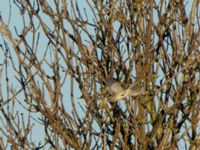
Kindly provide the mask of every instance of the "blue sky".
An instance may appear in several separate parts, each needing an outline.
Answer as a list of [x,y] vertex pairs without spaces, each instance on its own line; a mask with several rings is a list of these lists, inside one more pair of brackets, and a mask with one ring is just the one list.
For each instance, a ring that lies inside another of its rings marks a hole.
[[[0,6],[0,10],[2,18],[6,24],[9,20],[10,21],[9,26],[13,32],[14,34],[14,25],[20,31],[22,28],[22,20],[19,14],[20,14],[20,12],[18,8],[11,2],[12,4],[13,5],[9,6],[9,1],[7,0],[0,0],[1,5]],[[14,79],[15,74],[11,67],[10,70],[8,70],[9,73],[10,83],[12,83],[14,88],[19,88],[19,85],[15,78]],[[40,131],[38,135],[38,131],[42,129],[39,127],[35,127],[34,131],[35,130],[37,132],[33,133],[34,138],[35,136],[35,141],[39,142],[43,135]],[[43,36],[43,39],[39,44],[40,49],[45,48],[45,39]],[[191,0],[192,1],[188,1],[187,8],[187,15],[189,15],[188,13],[190,12],[191,6],[191,5],[193,1]],[[85,0],[79,0],[78,2],[80,6],[85,7],[83,6],[87,7],[85,2],[83,1]],[[75,98],[77,98],[81,96],[79,91],[77,85],[76,86],[77,90],[74,91],[76,91],[75,96]],[[3,62],[3,54],[1,49],[0,54],[0,64],[4,63]],[[2,87],[4,91],[6,89],[5,76],[3,77],[4,81]],[[68,99],[67,95],[71,95],[69,93],[69,91],[64,91],[66,95],[65,96],[64,98]],[[43,19],[47,22],[49,22],[48,18],[44,17]],[[0,38],[0,44],[2,44],[3,40],[4,39]],[[22,110],[19,105],[19,110],[23,112],[23,110]],[[6,94],[4,94],[4,99],[6,99]],[[70,113],[70,109],[68,109],[69,114]],[[13,58],[15,58],[14,54],[13,53]],[[18,63],[16,58],[16,64]],[[9,14],[11,14],[10,17],[9,19]],[[13,46],[9,45],[11,49],[11,47]],[[68,86],[66,83],[66,87]],[[8,8],[12,7],[11,8],[11,9]],[[39,54],[38,57],[40,57]],[[6,91],[3,92],[6,93]],[[31,37],[30,40],[31,42]]]
[[[10,6],[8,1],[4,0],[0,0],[1,5],[0,6],[0,10],[3,21],[7,24],[9,21],[9,27],[13,33],[15,33],[14,29],[14,25],[20,33],[23,27],[23,21],[20,15],[21,12],[19,10],[13,2],[12,1]],[[20,88],[20,86],[18,82],[15,78],[16,74],[12,67],[10,63],[8,63],[8,70],[9,84],[13,85],[13,88],[16,90]],[[37,126],[34,126],[32,135],[35,142],[38,143],[44,138],[43,130],[40,125],[35,125]],[[6,88],[5,71],[3,74],[2,81],[3,79],[2,87],[3,95],[3,99],[8,99],[9,95],[6,94]],[[45,46],[47,45],[47,41],[44,35],[41,34],[41,38],[39,44],[39,48],[41,51],[46,48]],[[16,105],[16,111],[17,109],[20,113],[24,113],[25,119],[28,114],[20,105]],[[10,51],[14,60],[15,65],[18,65],[18,60],[16,56],[14,51]],[[4,55],[2,50],[0,50],[0,64],[4,64]],[[77,84],[74,86],[76,87],[75,92],[75,99],[76,99],[81,96],[77,86]],[[65,90],[64,92],[63,90],[64,95],[63,99],[69,99],[69,94],[70,96],[69,90]],[[46,23],[47,21],[49,26],[51,26],[51,22],[48,17],[42,16]],[[65,84],[65,88],[62,89],[69,89],[68,84],[70,80],[68,76],[67,82]],[[69,114],[71,114],[70,104],[65,107],[68,109],[66,109]],[[18,96],[19,100],[25,100],[22,98],[24,98],[22,94]],[[79,2],[79,4],[83,6],[86,4],[81,0]],[[28,39],[31,43],[32,39],[30,34],[30,37],[28,34]],[[3,40],[0,36],[0,44],[2,44],[3,46]],[[34,117],[40,117],[40,115],[36,113]],[[12,50],[13,50],[12,46],[10,44],[9,47]],[[42,53],[37,57],[43,57]],[[24,21],[29,20],[27,15],[27,17]],[[81,115],[83,117],[83,113],[80,113]],[[13,34],[14,38],[15,37],[17,36]],[[48,69],[45,70],[48,71]],[[36,121],[35,124],[37,124]]]

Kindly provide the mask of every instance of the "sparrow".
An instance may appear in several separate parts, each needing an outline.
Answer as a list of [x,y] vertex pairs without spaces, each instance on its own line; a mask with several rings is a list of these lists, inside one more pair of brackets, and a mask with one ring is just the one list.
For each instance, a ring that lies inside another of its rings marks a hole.
[[125,98],[131,96],[137,96],[142,94],[142,88],[141,84],[138,83],[140,82],[133,82],[133,83],[129,88],[125,89],[121,86],[121,83],[111,77],[110,77],[106,79],[105,82],[109,92],[111,94],[110,101],[111,102],[117,102],[124,99]]

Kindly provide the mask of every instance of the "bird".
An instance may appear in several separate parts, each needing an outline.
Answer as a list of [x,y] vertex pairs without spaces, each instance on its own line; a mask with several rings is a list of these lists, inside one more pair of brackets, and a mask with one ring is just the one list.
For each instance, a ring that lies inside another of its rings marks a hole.
[[129,88],[125,89],[121,86],[121,83],[112,77],[110,77],[106,79],[105,82],[106,85],[110,94],[111,94],[111,96],[109,100],[111,101],[109,102],[117,102],[124,99],[125,98],[129,96],[137,96],[142,94],[142,88],[141,84],[138,83],[140,82],[133,82],[133,83]]

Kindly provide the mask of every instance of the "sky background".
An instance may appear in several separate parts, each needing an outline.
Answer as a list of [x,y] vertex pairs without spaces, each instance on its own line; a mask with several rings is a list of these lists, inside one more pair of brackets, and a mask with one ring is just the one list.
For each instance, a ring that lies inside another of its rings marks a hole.
[[[11,6],[9,6],[9,0],[0,0],[0,8],[1,16],[3,20],[7,25],[8,21],[9,20],[10,20],[9,27],[12,31],[14,34],[14,25],[20,32],[22,28],[22,21],[20,16],[20,12],[19,10],[13,2],[11,2]],[[41,139],[43,139],[43,135],[40,131],[42,130],[40,126],[35,126],[34,128],[33,137],[35,137],[34,142],[35,140],[38,144]],[[13,84],[14,90],[15,88],[18,89],[19,87],[19,85],[15,78],[15,74],[11,67],[10,67],[8,71],[9,72],[10,84]],[[41,36],[42,37],[40,42],[39,45],[40,49],[46,48],[45,47],[47,42],[45,38]],[[194,0],[188,0],[187,8],[187,16],[188,16],[191,9],[191,5],[193,1]],[[2,87],[3,93],[6,93],[6,88],[5,76],[3,76],[3,83]],[[1,48],[0,53],[0,64],[3,64],[4,59],[4,55]],[[80,97],[81,96],[77,86],[76,84],[75,95],[75,99]],[[78,0],[78,4],[83,7],[86,7],[87,10],[86,2],[85,4],[84,0]],[[69,90],[65,91],[62,91],[65,93],[64,98],[65,99],[67,99],[70,94],[69,95]],[[51,24],[48,19],[47,17],[43,16],[45,21],[45,22],[49,22],[49,26]],[[0,44],[4,43],[3,42],[3,40],[0,36]],[[6,94],[3,94],[3,98],[6,99],[8,99],[7,98]],[[19,111],[23,112],[23,108],[22,110],[20,107],[19,105]],[[15,54],[13,52],[13,58],[16,58]],[[69,109],[67,109],[70,114],[71,110]],[[16,64],[18,64],[17,58],[16,60]],[[9,16],[10,12],[11,14],[10,19]],[[66,89],[68,85],[66,83]],[[31,38],[30,36],[30,40],[31,42]],[[11,48],[10,44],[9,47]],[[38,57],[40,57],[39,54]],[[84,116],[83,113],[82,116]],[[47,1],[50,2],[52,1]],[[68,80],[69,82],[69,77]]]
[[[1,17],[5,24],[9,23],[9,28],[11,29],[12,33],[15,33],[14,26],[15,26],[20,33],[23,27],[23,23],[22,19],[20,15],[20,11],[12,1],[11,0],[11,5],[9,5],[9,0],[0,0],[0,11]],[[21,86],[19,84],[15,77],[16,75],[15,71],[12,68],[11,64],[9,62],[8,64],[8,70],[9,84],[11,84],[15,90],[19,90]],[[33,141],[34,141],[39,144],[40,141],[44,139],[44,135],[43,130],[40,125],[35,125],[33,128],[33,134],[32,132],[33,137]],[[42,57],[44,52],[43,49],[45,49],[48,41],[47,40],[43,33],[41,31],[41,36],[38,47],[41,52],[39,53],[38,57]],[[64,95],[63,99],[69,99],[70,95],[69,90],[69,82],[70,80],[68,76],[67,78],[67,82],[65,82],[65,85],[62,92]],[[5,70],[4,70],[2,78],[2,83],[3,99],[9,99],[7,98],[11,96],[6,94]],[[79,97],[81,97],[79,89],[76,83],[75,86],[75,99],[77,99],[77,102],[81,102],[80,101]],[[29,115],[28,114],[20,105],[16,105],[16,109],[17,111],[18,109],[19,113],[23,113],[25,117]],[[4,53],[1,48],[0,51],[0,64],[4,64]],[[52,24],[48,17],[44,15],[42,15],[43,19],[50,27]],[[18,60],[16,56],[14,50],[12,54],[12,56],[17,66],[18,64]],[[66,110],[70,115],[71,113],[70,105],[66,105]],[[25,97],[21,94],[19,94],[18,98],[23,101]],[[80,0],[77,2],[82,6],[86,6],[84,2]],[[84,115],[79,106],[79,112],[81,117],[85,116]],[[28,39],[32,44],[32,37],[28,35]],[[0,44],[4,45],[3,44],[3,40],[1,36],[0,38]],[[49,4],[53,6],[53,1],[48,1],[48,5]],[[36,113],[34,117],[38,118],[41,116],[40,115]],[[13,50],[12,46],[10,44],[9,47],[12,51]],[[28,15],[25,20],[29,20]],[[14,37],[18,37],[14,34],[13,35]],[[50,70],[46,69],[47,73]],[[72,28],[68,26],[68,29]],[[47,54],[47,56],[49,55],[51,54]],[[38,124],[35,122],[34,122],[34,123]],[[5,39],[7,42],[6,38]],[[0,125],[1,127],[1,122]]]

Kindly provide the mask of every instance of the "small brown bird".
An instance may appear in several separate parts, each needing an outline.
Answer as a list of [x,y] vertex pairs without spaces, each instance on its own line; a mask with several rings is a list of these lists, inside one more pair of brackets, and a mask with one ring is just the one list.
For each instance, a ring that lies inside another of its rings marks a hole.
[[128,96],[137,96],[142,94],[142,88],[141,84],[138,83],[140,82],[134,82],[129,88],[125,89],[121,86],[120,82],[117,81],[111,77],[110,77],[106,79],[105,82],[111,95],[110,100],[110,102],[117,102],[127,97]]

